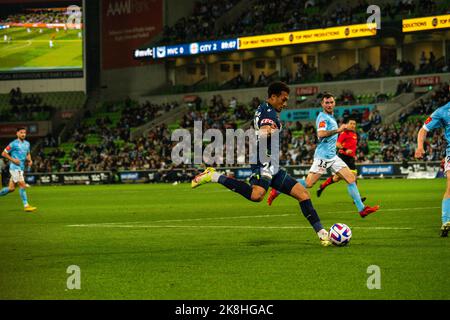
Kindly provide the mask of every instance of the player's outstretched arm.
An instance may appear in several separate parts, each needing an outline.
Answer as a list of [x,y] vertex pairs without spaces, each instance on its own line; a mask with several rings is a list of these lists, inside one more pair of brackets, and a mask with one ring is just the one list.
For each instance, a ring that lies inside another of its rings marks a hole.
[[427,131],[422,127],[419,131],[418,133],[417,140],[417,147],[415,151],[415,158],[419,159],[423,158],[425,151],[423,146],[427,135]]
[[324,138],[343,132],[347,127],[347,125],[346,124],[342,124],[338,129],[330,130],[318,130],[317,133],[319,138]]

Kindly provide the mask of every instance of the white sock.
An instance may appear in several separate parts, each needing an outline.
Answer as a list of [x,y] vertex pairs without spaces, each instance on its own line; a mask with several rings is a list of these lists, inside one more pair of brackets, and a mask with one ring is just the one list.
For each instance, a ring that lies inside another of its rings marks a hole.
[[212,175],[211,181],[217,183],[219,178],[222,174],[218,172],[214,172]]
[[321,239],[325,237],[328,237],[328,232],[324,229],[322,229],[318,232],[317,233],[318,237]]

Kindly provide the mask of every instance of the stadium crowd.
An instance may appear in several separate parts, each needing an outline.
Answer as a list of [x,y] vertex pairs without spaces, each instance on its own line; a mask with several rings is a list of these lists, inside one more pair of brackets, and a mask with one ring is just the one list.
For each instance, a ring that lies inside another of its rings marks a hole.
[[[360,0],[356,3],[345,2],[335,6],[329,7],[329,0],[284,0],[280,1],[260,0],[254,1],[249,8],[243,9],[241,14],[234,19],[229,19],[228,23],[216,26],[217,18],[229,11],[240,1],[236,0],[224,0],[212,2],[203,0],[196,2],[192,15],[186,18],[181,18],[172,26],[165,26],[164,35],[160,42],[164,44],[196,41],[210,39],[221,39],[239,36],[273,33],[320,28],[361,23],[365,23],[367,19],[367,9],[371,3],[366,0]],[[424,15],[431,13],[446,13],[448,8],[444,6],[438,6],[434,0],[398,0],[394,3],[388,2],[379,5],[384,18],[393,20],[400,17],[409,18],[416,16],[417,14]]]
[[188,17],[184,17],[180,19],[172,26],[165,26],[163,32],[163,36],[160,42],[165,44],[188,41],[194,41],[202,39],[210,39],[216,37],[215,28],[215,23],[217,19],[230,10],[240,1],[238,0],[222,0],[214,1],[203,0],[195,2],[193,13]]
[[[132,140],[130,131],[136,127],[178,107],[177,103],[158,105],[146,102],[139,105],[127,99],[121,108],[118,104],[106,104],[107,112],[116,112],[122,109],[122,115],[114,127],[108,116],[97,118],[95,122],[89,125],[83,122],[77,126],[72,135],[73,148],[69,151],[59,148],[54,137],[48,135],[44,140],[42,146],[34,158],[34,171],[39,172],[64,172],[140,170],[159,169],[159,181],[179,181],[191,177],[186,172],[190,165],[174,166],[171,161],[171,152],[176,143],[171,141],[171,132],[167,125],[160,125],[153,128],[144,135]],[[383,123],[381,113],[376,109],[363,109],[362,112],[346,110],[337,121],[342,124],[351,118],[357,120],[359,137],[357,162],[362,163],[393,162],[409,161],[413,159],[417,133],[424,121],[424,115],[429,115],[438,107],[450,101],[449,86],[445,82],[427,99],[422,99],[412,108],[401,113],[397,122],[389,125]],[[247,105],[238,102],[235,97],[226,102],[220,95],[216,95],[204,105],[193,106],[179,120],[178,127],[192,130],[195,120],[202,120],[204,131],[211,128],[221,130],[251,127],[254,111],[261,102],[256,97]],[[281,146],[280,165],[296,165],[312,163],[317,141],[314,124],[310,123],[292,122],[285,122],[281,135]],[[446,144],[439,130],[435,130],[427,146],[427,160],[440,160],[445,152]],[[355,99],[352,91],[344,91],[337,97],[339,102],[346,101],[351,105]],[[87,143],[89,135],[98,135],[100,142],[94,145]],[[44,147],[54,147],[50,153],[44,154]],[[173,169],[185,169],[183,174]],[[65,163],[59,160],[65,158]],[[376,147],[370,146],[375,142]]]
[[[179,106],[176,102],[159,105],[147,102],[137,105],[127,98],[122,109],[117,104],[111,103],[106,105],[106,112],[116,112],[120,109],[122,114],[116,125],[111,127],[112,120],[107,116],[97,118],[95,123],[89,124],[85,122],[79,124],[72,133],[70,141],[74,143],[73,148],[68,154],[58,146],[55,138],[51,136],[46,137],[34,160],[34,168],[36,172],[63,172],[76,171],[80,172],[87,171],[154,169],[166,169],[166,163],[162,160],[170,157],[171,145],[170,136],[166,125],[158,126],[150,130],[146,136],[135,139],[131,139],[131,129],[153,120],[165,112],[168,112]],[[101,137],[101,142],[97,145],[90,145],[86,142],[91,134]],[[45,147],[52,147],[55,149],[47,154],[43,153]],[[68,158],[64,163],[59,162],[60,158]],[[92,116],[88,112],[87,117]]]
[[9,122],[20,121],[47,120],[51,117],[55,110],[55,108],[43,102],[42,98],[38,95],[32,94],[23,94],[20,88],[12,89],[9,94],[9,106],[5,108],[0,109],[0,118],[4,121],[11,121]]
[[22,12],[8,15],[7,17],[2,17],[0,14],[0,23],[65,23],[68,17],[66,11],[47,9],[29,9]]

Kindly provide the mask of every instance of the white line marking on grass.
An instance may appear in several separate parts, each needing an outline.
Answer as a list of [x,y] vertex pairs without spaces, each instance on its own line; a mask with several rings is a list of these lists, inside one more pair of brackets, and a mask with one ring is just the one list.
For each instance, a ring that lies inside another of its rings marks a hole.
[[[180,222],[198,221],[219,220],[241,219],[262,218],[296,216],[300,214],[280,214],[278,215],[264,215],[242,216],[218,217],[198,218],[180,219],[176,219],[160,220],[152,221],[116,222],[103,223],[91,224],[84,224],[68,225],[68,227],[99,227],[103,226],[107,227],[111,227],[123,225],[127,225],[127,227],[143,227],[138,224],[149,223]],[[437,209],[441,207],[422,207],[420,208],[402,208],[380,209],[386,211],[405,211],[412,210],[433,209]],[[385,229],[389,230],[392,227],[372,227],[369,229],[378,229],[382,230]],[[412,228],[395,228],[392,230],[409,230]],[[335,210],[330,212],[324,212],[327,214],[337,213]],[[354,213],[354,211],[348,211],[346,212],[339,212],[342,213]],[[158,226],[146,226],[149,227],[160,227]],[[353,227],[356,228],[367,228],[365,227]],[[291,227],[294,228],[299,228],[297,227]]]
[[221,217],[201,218],[184,219],[168,220],[163,220],[151,221],[152,223],[161,222],[175,222],[194,221],[215,220],[220,220],[237,219],[258,218],[282,217],[287,216],[292,216],[296,214],[281,214],[279,215],[263,215],[245,216],[241,216]]
[[[426,210],[435,209],[439,209],[442,207],[429,207],[411,208],[393,208],[385,209],[381,207],[378,212],[380,212],[380,214],[385,211],[401,211],[420,210]],[[342,213],[346,213],[344,214],[351,213],[356,213],[356,211],[330,211],[326,212],[318,212],[319,216],[321,215],[319,214],[325,214]]]
[[[195,221],[218,220],[238,219],[255,218],[262,218],[279,217],[290,216],[294,216],[297,214],[282,214],[278,215],[265,215],[243,216],[220,217],[199,218],[181,219],[162,220],[150,221],[149,221],[119,222],[114,222],[92,224],[93,225],[97,225],[99,226],[103,225],[107,225],[128,224],[126,225],[133,224],[151,223],[172,222],[178,222]],[[91,225],[91,224],[85,224],[87,225]],[[68,225],[71,226],[73,225]],[[75,225],[78,226],[80,225]]]
[[16,46],[18,45],[13,44],[10,46],[2,49],[3,51],[3,52],[11,50],[13,51],[19,49],[26,48],[24,47],[29,47],[32,43],[32,41],[28,40],[26,45]]
[[[40,39],[35,39],[31,40],[13,40],[14,43],[18,43],[27,41],[40,42],[45,42],[47,43],[51,40]],[[55,43],[60,42],[80,42],[83,40],[79,39],[64,39],[57,39],[53,40]]]
[[[118,224],[114,225],[98,224],[82,224],[80,225],[68,225],[68,227],[77,227],[96,228],[94,227],[103,228],[204,228],[237,229],[311,229],[311,226],[233,226],[213,225],[207,226],[197,225],[199,226],[191,225],[136,225]],[[379,230],[411,230],[414,228],[402,227],[351,227],[354,229]]]
[[246,216],[224,217],[199,218],[185,219],[162,220],[142,222],[144,221],[124,222],[118,222],[104,223],[90,224],[68,225],[68,227],[93,226],[103,226],[126,225],[136,225],[149,222],[153,223],[170,222],[181,222],[194,221],[217,220],[239,219],[252,218],[257,218],[276,217],[293,216],[296,214],[283,214],[279,215],[268,215],[250,216]]

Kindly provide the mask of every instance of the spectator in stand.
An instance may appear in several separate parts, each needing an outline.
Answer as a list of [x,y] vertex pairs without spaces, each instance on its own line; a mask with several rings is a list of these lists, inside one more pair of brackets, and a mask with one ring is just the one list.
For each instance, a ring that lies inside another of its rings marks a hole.
[[247,85],[249,86],[253,86],[254,82],[254,77],[253,73],[250,73],[248,76],[247,81]]
[[435,65],[435,63],[436,59],[434,54],[433,51],[430,51],[429,64],[430,68],[433,69],[434,69]]
[[424,70],[424,67],[425,69],[427,59],[426,58],[425,53],[426,52],[422,51],[419,62],[419,69],[420,71]]
[[233,96],[230,100],[229,107],[230,109],[235,110],[236,110],[237,104],[237,99],[234,97]]
[[376,126],[381,124],[382,120],[382,118],[380,113],[375,107],[372,111],[370,118],[371,123]]

